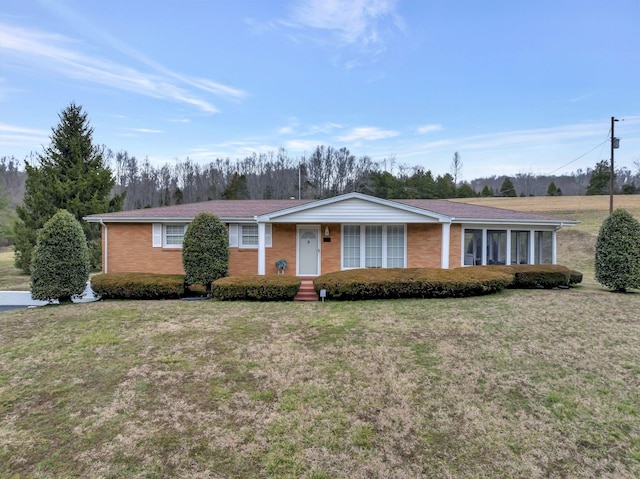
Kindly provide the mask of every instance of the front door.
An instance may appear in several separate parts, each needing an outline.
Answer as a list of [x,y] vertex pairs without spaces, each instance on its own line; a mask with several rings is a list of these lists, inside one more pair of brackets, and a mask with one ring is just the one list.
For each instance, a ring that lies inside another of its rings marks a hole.
[[298,276],[317,276],[319,273],[319,267],[320,247],[319,240],[320,232],[318,227],[302,227],[298,229]]

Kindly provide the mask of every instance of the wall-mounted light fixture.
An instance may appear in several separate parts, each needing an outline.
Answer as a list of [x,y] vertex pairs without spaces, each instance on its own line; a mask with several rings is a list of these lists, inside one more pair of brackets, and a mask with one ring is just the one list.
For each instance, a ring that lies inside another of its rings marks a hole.
[[330,231],[328,226],[326,226],[324,232],[325,237],[328,237],[330,235]]

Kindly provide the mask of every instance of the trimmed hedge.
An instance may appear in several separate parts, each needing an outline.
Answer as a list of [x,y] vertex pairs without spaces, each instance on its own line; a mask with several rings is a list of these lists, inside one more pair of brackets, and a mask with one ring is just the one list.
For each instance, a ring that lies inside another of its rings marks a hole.
[[475,296],[494,293],[502,290],[513,282],[513,274],[509,272],[476,267],[451,269],[420,268],[404,269],[360,269],[330,273],[314,279],[314,287],[318,292],[322,289],[326,290],[326,297],[332,299],[349,300],[395,298],[435,298]]
[[264,301],[292,301],[299,289],[302,281],[297,277],[277,275],[270,276],[239,276],[222,278],[217,280],[212,283],[212,295],[215,299],[222,300],[241,300]]
[[[572,271],[564,266],[547,264],[537,264],[533,265],[477,266],[480,268],[511,272],[513,275],[513,281],[508,287],[514,289],[530,289],[541,288],[548,289],[563,286],[569,286],[572,275]],[[580,277],[581,282],[581,273]]]
[[94,291],[104,299],[170,299],[181,298],[185,294],[184,279],[184,275],[177,275],[142,273],[109,273],[107,274],[100,274],[91,278],[91,286]]
[[579,271],[571,270],[570,277],[570,282],[569,280],[570,285],[578,284],[582,283],[583,278],[583,274]]

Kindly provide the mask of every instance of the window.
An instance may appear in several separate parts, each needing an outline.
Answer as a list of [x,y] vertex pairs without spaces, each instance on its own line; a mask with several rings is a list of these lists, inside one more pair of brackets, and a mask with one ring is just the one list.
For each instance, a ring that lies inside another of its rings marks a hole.
[[[257,224],[234,224],[228,224],[229,232],[229,247],[252,248],[257,248],[259,237]],[[265,224],[265,247],[272,247],[272,224]]]
[[181,248],[182,246],[185,231],[187,225],[181,224],[176,225],[172,224],[164,225],[164,233],[163,246],[169,248]]
[[387,268],[403,268],[405,265],[405,256],[404,252],[405,248],[404,235],[404,226],[400,225],[387,225]]
[[552,231],[535,231],[535,264],[548,264],[552,263],[552,252],[553,246]]
[[[463,244],[464,265],[497,264],[529,264],[533,258],[535,264],[553,264],[554,244],[554,231],[531,231],[478,229],[464,229],[463,236],[464,246]],[[511,247],[508,259],[507,255],[507,245]],[[486,255],[483,262],[482,252]],[[534,245],[530,244],[533,239]]]
[[250,248],[258,246],[258,225],[240,225],[241,232],[240,239],[240,247],[248,247]]
[[405,268],[405,225],[343,225],[342,243],[343,269],[360,268]]
[[503,230],[487,230],[487,264],[497,264],[502,265],[506,264],[507,231]]
[[529,231],[511,231],[511,264],[529,264],[529,256],[528,252],[529,248]]
[[382,225],[365,225],[365,268],[381,268],[383,261],[382,236]]
[[343,228],[343,236],[342,240],[343,246],[343,264],[344,268],[360,268],[360,225],[345,225]]
[[464,238],[464,250],[465,254],[464,259],[464,265],[478,265],[482,264],[482,229],[465,229]]

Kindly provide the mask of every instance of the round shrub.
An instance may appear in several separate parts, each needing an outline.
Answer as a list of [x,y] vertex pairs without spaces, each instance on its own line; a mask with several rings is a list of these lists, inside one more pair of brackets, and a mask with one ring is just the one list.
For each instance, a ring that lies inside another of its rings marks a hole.
[[47,222],[39,233],[33,253],[31,268],[31,292],[34,299],[47,301],[57,299],[61,303],[70,302],[73,295],[81,294],[85,288],[89,275],[89,254],[84,232],[75,217],[65,210],[60,210]]
[[603,285],[616,291],[623,292],[630,288],[640,288],[640,223],[624,209],[616,209],[602,224],[596,241],[595,262],[595,279]]
[[185,274],[185,282],[190,285],[200,284],[206,286],[207,296],[211,296],[211,282],[228,275],[229,247],[227,231],[225,226],[218,217],[210,213],[199,213],[185,231],[182,248],[182,257]]

